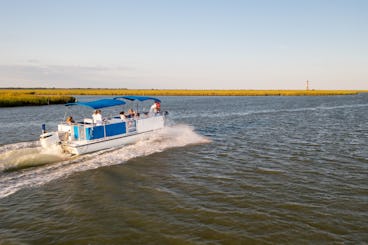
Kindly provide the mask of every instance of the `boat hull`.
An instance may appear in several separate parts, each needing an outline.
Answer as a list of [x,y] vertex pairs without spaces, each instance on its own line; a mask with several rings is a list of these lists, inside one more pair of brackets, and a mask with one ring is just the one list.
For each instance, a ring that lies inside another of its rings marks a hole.
[[64,151],[74,155],[80,155],[94,152],[103,150],[116,148],[120,146],[120,147],[126,145],[133,144],[141,140],[147,138],[151,134],[160,130],[160,129],[152,131],[149,131],[142,133],[137,134],[106,138],[99,140],[71,143],[63,143],[61,146]]

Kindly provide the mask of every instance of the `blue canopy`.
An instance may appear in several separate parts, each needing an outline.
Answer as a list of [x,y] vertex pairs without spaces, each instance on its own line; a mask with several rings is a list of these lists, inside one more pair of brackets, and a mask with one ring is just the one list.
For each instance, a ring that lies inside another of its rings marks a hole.
[[120,97],[115,97],[114,100],[122,98],[120,99],[126,99],[132,101],[137,100],[141,101],[150,100],[154,100],[154,102],[162,102],[158,99],[153,97],[141,96],[118,96]]
[[99,100],[86,102],[82,102],[68,103],[64,106],[73,106],[77,105],[90,107],[94,109],[98,109],[108,107],[127,104],[124,101],[112,99],[101,99]]

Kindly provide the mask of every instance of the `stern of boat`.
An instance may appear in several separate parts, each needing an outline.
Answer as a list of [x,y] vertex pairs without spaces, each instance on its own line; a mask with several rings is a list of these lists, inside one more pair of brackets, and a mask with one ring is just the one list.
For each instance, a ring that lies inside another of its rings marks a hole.
[[40,136],[40,142],[42,147],[45,148],[49,148],[60,144],[60,140],[58,134],[58,132],[45,132],[47,133],[42,133]]

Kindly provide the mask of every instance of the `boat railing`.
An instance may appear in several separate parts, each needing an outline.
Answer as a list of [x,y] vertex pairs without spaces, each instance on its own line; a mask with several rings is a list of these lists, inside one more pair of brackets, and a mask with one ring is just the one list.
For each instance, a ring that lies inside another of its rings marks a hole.
[[69,141],[80,141],[89,140],[100,139],[112,136],[130,134],[137,132],[137,127],[138,121],[154,117],[161,116],[161,113],[157,113],[153,115],[142,116],[138,118],[132,118],[120,119],[120,117],[109,118],[108,120],[104,120],[102,124],[93,124],[92,119],[86,118],[79,122],[73,123],[72,125],[64,124],[61,125],[64,130],[68,130],[70,133]]

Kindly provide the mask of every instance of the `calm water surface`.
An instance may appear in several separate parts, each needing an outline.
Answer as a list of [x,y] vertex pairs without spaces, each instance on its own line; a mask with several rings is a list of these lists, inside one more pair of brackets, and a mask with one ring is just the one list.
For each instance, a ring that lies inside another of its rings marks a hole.
[[57,152],[41,150],[37,141],[42,123],[46,122],[51,130],[64,116],[64,105],[37,107],[0,108],[0,244],[215,244],[334,243],[362,244],[368,241],[368,93],[355,96],[311,97],[161,97],[164,109],[169,111],[173,125],[160,133],[154,134],[148,139],[116,150],[100,152],[78,157],[71,157]]

